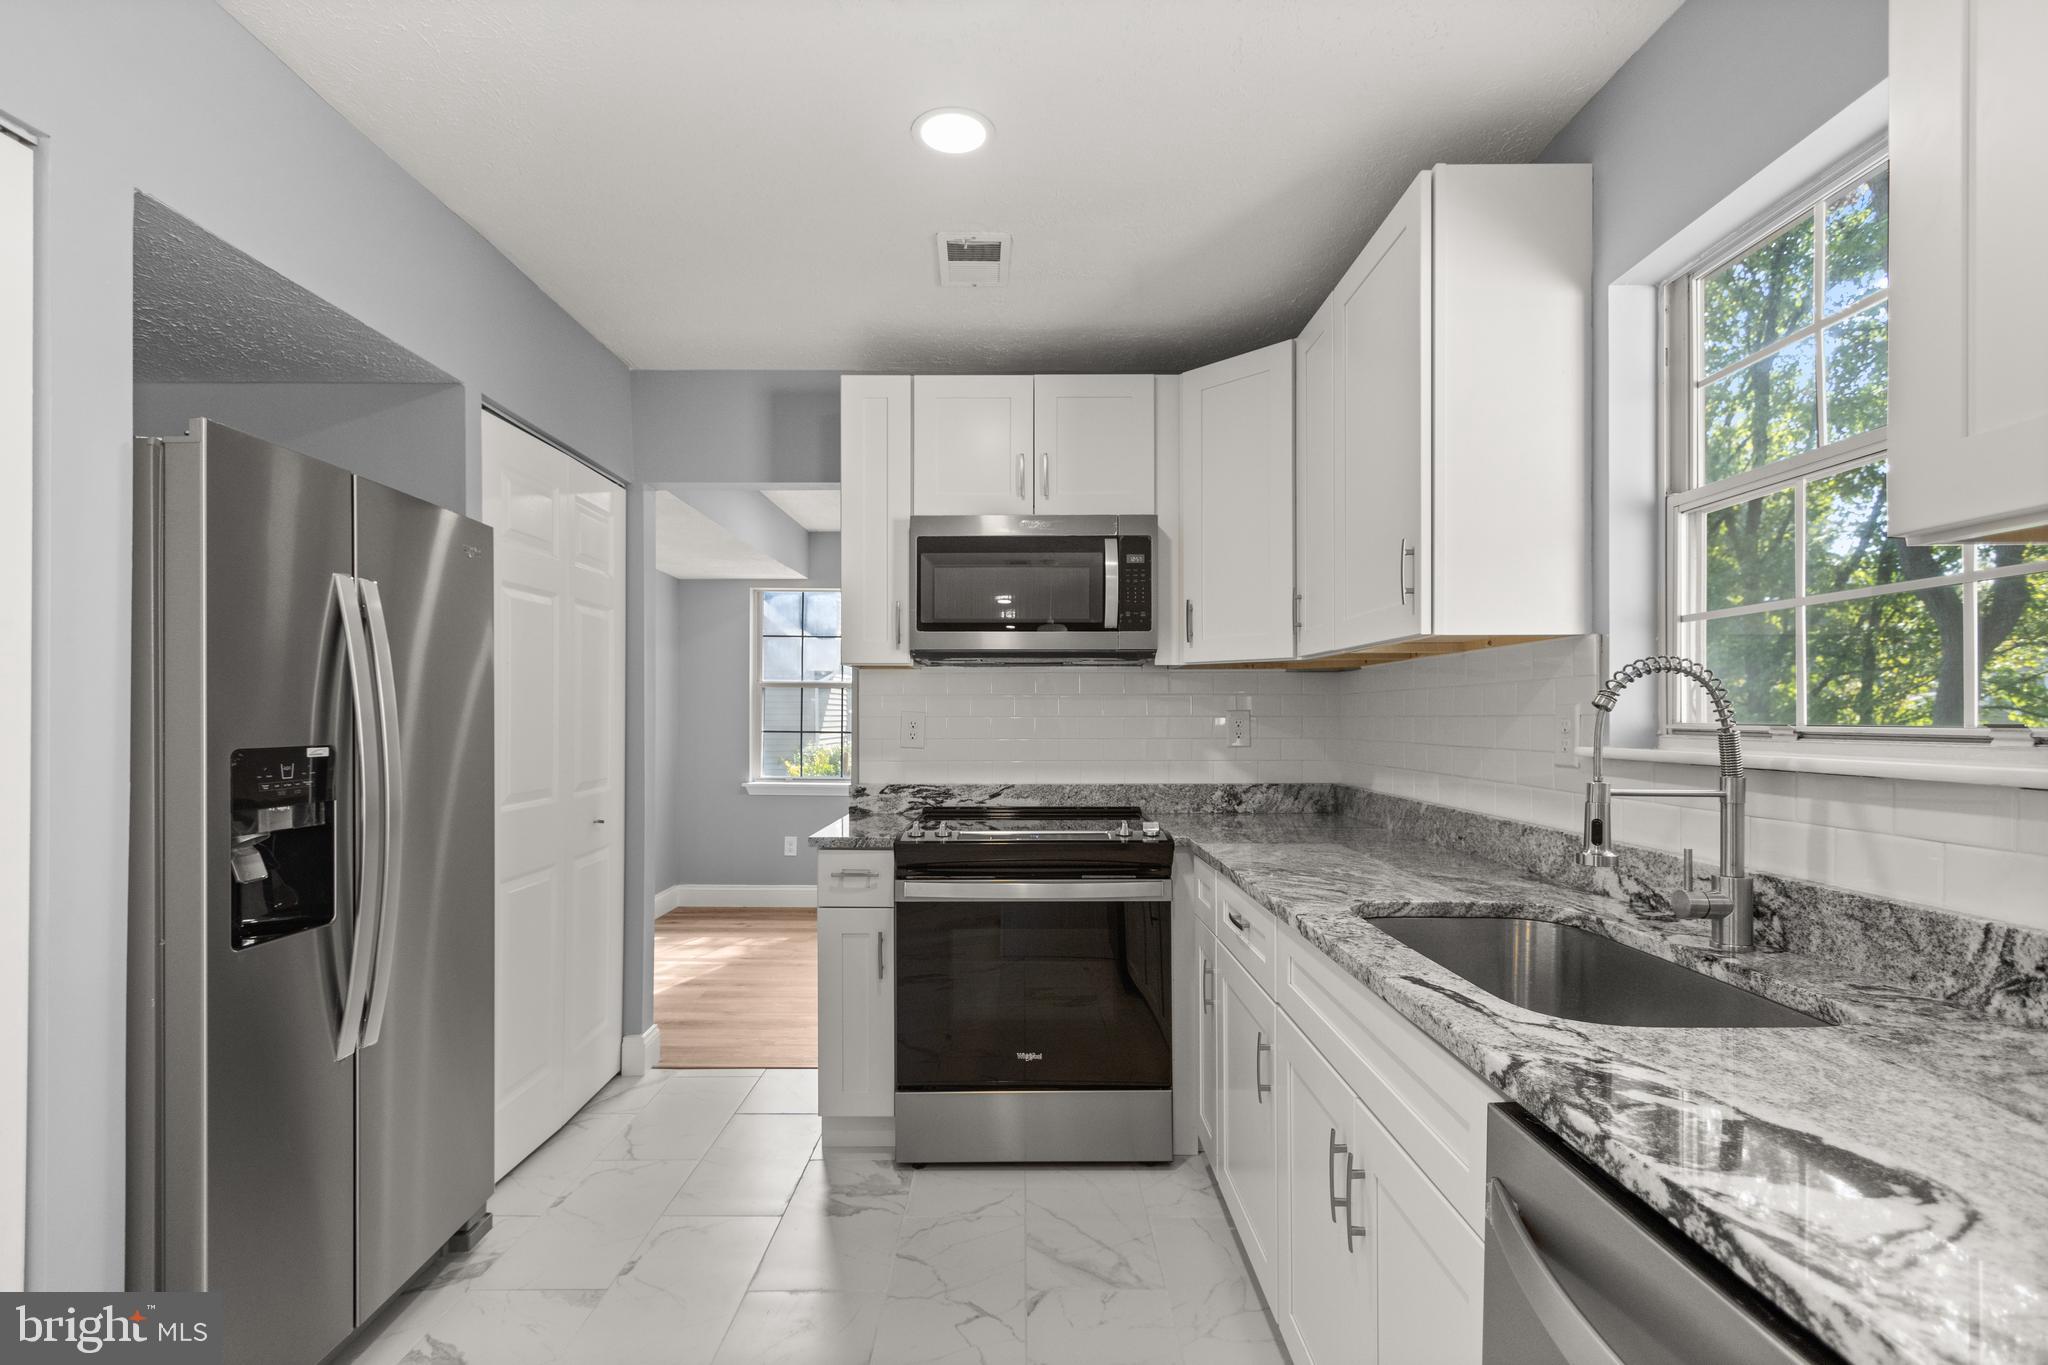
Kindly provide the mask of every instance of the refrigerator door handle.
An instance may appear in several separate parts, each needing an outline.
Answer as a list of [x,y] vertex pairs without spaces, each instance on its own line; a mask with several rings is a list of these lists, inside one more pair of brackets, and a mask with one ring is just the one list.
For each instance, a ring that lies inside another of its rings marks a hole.
[[381,743],[373,741],[370,701],[370,674],[357,579],[338,572],[332,576],[332,598],[341,620],[359,789],[362,802],[361,874],[357,879],[353,945],[336,1046],[336,1060],[345,1060],[357,1051],[362,1040],[362,1027],[389,856]]
[[381,889],[378,899],[377,949],[367,1017],[360,1044],[367,1048],[378,1041],[391,990],[390,980],[394,967],[397,922],[396,911],[402,895],[399,881],[404,835],[402,746],[390,638],[378,583],[371,579],[357,580],[368,621],[374,663],[382,770],[382,816],[385,842]]

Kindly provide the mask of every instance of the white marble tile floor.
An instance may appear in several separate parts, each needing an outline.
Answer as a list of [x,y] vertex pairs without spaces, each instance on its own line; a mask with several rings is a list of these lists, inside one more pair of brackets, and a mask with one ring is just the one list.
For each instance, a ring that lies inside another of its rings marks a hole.
[[492,1230],[472,1252],[440,1260],[371,1323],[332,1365],[945,1365],[1285,1365],[1280,1348],[1201,1157],[1162,1167],[898,1167],[886,1153],[819,1149],[815,1072],[663,1072],[613,1082],[556,1136],[498,1185]]

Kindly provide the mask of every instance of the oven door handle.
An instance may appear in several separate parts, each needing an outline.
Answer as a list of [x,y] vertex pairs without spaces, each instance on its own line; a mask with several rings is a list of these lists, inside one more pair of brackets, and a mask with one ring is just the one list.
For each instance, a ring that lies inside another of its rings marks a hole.
[[1111,536],[1104,539],[1104,618],[1101,625],[1106,632],[1118,629],[1120,616],[1119,541],[1117,537]]
[[895,892],[897,902],[934,901],[1078,901],[1111,902],[1165,901],[1171,900],[1171,880],[1089,880],[1040,882],[997,879],[948,879],[938,880],[897,881]]

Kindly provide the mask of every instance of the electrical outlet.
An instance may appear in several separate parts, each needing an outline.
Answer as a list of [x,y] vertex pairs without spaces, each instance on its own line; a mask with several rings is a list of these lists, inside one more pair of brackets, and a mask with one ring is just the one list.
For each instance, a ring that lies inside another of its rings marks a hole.
[[1578,754],[1579,708],[1577,702],[1559,704],[1555,715],[1553,745],[1553,761],[1555,767],[1576,769],[1581,766]]
[[1252,716],[1250,710],[1232,710],[1227,713],[1229,740],[1229,747],[1249,747],[1252,741]]
[[796,857],[798,852],[798,836],[791,835],[783,837],[783,856],[788,857]]
[[900,746],[906,748],[924,748],[924,729],[925,715],[920,712],[904,712],[901,716]]

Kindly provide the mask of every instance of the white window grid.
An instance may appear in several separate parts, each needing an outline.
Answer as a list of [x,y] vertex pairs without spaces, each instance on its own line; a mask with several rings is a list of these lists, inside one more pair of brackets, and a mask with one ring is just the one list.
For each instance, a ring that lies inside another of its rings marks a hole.
[[[2048,569],[2043,561],[1980,569],[1976,545],[1964,545],[1959,573],[1809,595],[1806,556],[1806,484],[1884,458],[1889,429],[1879,428],[1828,444],[1826,329],[1889,301],[1889,285],[1826,313],[1826,209],[1830,200],[1890,163],[1887,147],[1869,148],[1769,220],[1751,227],[1680,276],[1664,292],[1663,437],[1673,490],[1666,498],[1666,647],[1704,662],[1707,621],[1776,612],[1791,613],[1795,632],[1795,722],[1790,726],[1745,726],[1793,739],[1807,737],[1931,740],[1987,740],[1989,727],[1815,726],[1808,722],[1808,607],[1958,585],[1968,628],[1963,631],[1964,716],[1978,718],[1980,678],[1979,584]],[[1810,338],[1815,339],[1815,449],[1711,482],[1705,481],[1704,394],[1709,385]],[[1698,326],[1705,280],[1811,214],[1815,225],[1814,316],[1808,323],[1710,373],[1704,372],[1703,345]],[[1790,597],[1709,610],[1694,608],[1705,600],[1707,521],[1710,513],[1788,488],[1793,489],[1794,587]],[[1691,685],[1668,677],[1659,701],[1667,732],[1709,731],[1703,699]]]
[[[855,738],[852,679],[835,680],[773,680],[763,678],[761,668],[764,632],[763,597],[770,592],[839,592],[839,590],[792,587],[757,588],[750,594],[749,685],[750,709],[748,769],[751,781],[835,784],[845,784],[853,772]],[[831,689],[824,720],[837,725],[822,725],[818,733],[836,732],[845,734],[847,755],[844,774],[793,778],[785,771],[764,771],[764,693],[770,690],[796,691],[800,702],[802,689]]]

